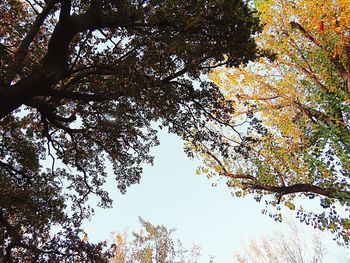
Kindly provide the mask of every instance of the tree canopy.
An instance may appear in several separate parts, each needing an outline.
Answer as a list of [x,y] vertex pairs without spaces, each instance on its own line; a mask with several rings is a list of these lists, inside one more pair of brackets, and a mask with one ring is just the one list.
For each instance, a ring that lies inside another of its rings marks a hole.
[[180,240],[174,240],[171,236],[175,229],[169,229],[162,225],[155,225],[140,218],[141,229],[137,232],[132,232],[132,237],[126,233],[115,233],[115,254],[113,258],[113,263],[168,263],[172,262],[193,263],[197,263],[199,258],[201,249],[198,245],[193,245],[191,249],[186,249],[182,244]]
[[[300,0],[262,0],[256,2],[264,30],[256,37],[257,44],[275,54],[270,59],[262,58],[257,61],[241,67],[224,67],[214,70],[211,76],[212,80],[220,86],[226,97],[233,104],[235,117],[226,124],[227,128],[223,129],[214,124],[211,130],[216,131],[220,130],[227,146],[223,152],[214,151],[204,144],[196,148],[203,153],[207,165],[199,170],[209,175],[217,174],[226,177],[236,196],[254,195],[257,201],[263,200],[267,206],[275,206],[279,210],[282,204],[293,210],[297,208],[300,220],[322,230],[328,229],[335,234],[339,242],[348,245],[350,238],[349,208],[350,204],[350,122],[350,2],[346,0],[328,1]],[[321,206],[319,212],[309,211],[298,205],[297,198],[302,196],[319,200]],[[277,220],[281,220],[281,213],[269,212]]]
[[108,255],[102,251],[103,244],[91,244],[82,239],[81,221],[90,216],[93,211],[86,203],[91,194],[99,195],[101,207],[108,207],[113,204],[103,186],[106,179],[106,159],[112,164],[118,188],[124,193],[129,185],[139,182],[143,163],[153,163],[148,149],[158,143],[155,130],[151,123],[156,122],[170,131],[192,141],[206,141],[214,148],[220,144],[214,140],[214,134],[199,131],[205,126],[205,121],[212,118],[229,119],[231,105],[226,102],[216,86],[203,80],[202,75],[220,64],[239,65],[255,58],[258,51],[251,36],[259,30],[258,19],[243,0],[211,0],[189,1],[165,0],[121,0],[116,1],[94,0],[2,0],[0,4],[0,104],[0,257],[9,262],[23,261],[27,262],[46,261],[98,262],[107,260]]
[[287,223],[288,228],[284,230],[279,230],[268,236],[263,237],[259,240],[255,240],[253,239],[243,243],[244,247],[243,251],[235,255],[234,263],[253,263],[257,262],[266,263],[301,263],[305,262],[312,263],[321,263],[326,262],[326,255],[328,251],[325,245],[319,235],[309,236],[307,237],[299,227],[297,227],[296,222],[292,221]]

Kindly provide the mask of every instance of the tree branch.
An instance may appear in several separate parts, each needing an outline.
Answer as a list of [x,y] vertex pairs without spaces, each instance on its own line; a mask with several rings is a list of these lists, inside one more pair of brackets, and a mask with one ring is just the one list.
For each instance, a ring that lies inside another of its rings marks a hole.
[[[294,21],[293,21],[291,22],[290,23],[291,27],[296,29],[300,31],[304,36],[305,37],[311,41],[316,45],[326,51],[327,54],[329,59],[337,69],[347,88],[346,90],[349,94],[350,92],[350,71],[347,71],[347,70],[343,64],[342,64],[338,55],[336,56],[335,57],[325,50],[320,44],[317,39],[312,36],[303,26],[298,23]],[[348,63],[350,63],[350,51],[349,49],[348,59]]]
[[46,95],[55,98],[68,99],[81,101],[86,102],[99,102],[112,99],[111,98],[111,97],[108,98],[104,96],[95,94],[79,93],[80,92],[68,91],[51,90],[44,94]]
[[[288,186],[276,186],[268,185],[256,184],[244,183],[246,186],[252,189],[257,190],[265,190],[270,192],[277,193],[283,195],[298,193],[312,193],[331,198],[339,199],[338,198],[337,194],[338,192],[336,189],[322,188],[321,187],[309,184],[296,184]],[[339,191],[339,192],[344,193],[348,195],[350,195],[350,193],[346,191]]]
[[61,10],[59,16],[59,21],[61,21],[61,23],[64,19],[65,20],[70,17],[71,5],[71,0],[63,0],[59,1],[61,2]]
[[11,67],[7,76],[7,83],[9,86],[11,82],[17,73],[21,71],[23,67],[23,64],[29,50],[29,47],[32,42],[39,31],[41,26],[47,17],[54,7],[56,3],[56,1],[54,0],[50,0],[39,15],[37,17],[31,28],[25,37],[22,41],[16,53],[12,67]]

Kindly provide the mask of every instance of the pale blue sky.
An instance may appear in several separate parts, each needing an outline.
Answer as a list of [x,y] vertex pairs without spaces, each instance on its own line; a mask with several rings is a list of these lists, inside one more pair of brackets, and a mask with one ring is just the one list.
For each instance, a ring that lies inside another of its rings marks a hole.
[[[113,180],[107,184],[114,202],[114,208],[105,210],[97,209],[92,221],[84,225],[91,241],[99,241],[112,238],[111,232],[122,231],[127,228],[130,232],[140,229],[138,218],[140,216],[155,225],[162,224],[169,228],[177,228],[177,230],[172,237],[180,239],[186,247],[190,247],[193,242],[202,246],[204,256],[199,263],[205,263],[209,261],[208,254],[215,255],[215,263],[226,263],[233,262],[234,254],[241,250],[241,241],[253,238],[258,239],[262,236],[267,235],[282,225],[261,214],[261,205],[257,203],[251,198],[233,198],[222,179],[216,188],[210,185],[215,181],[207,179],[204,175],[196,175],[195,171],[201,161],[188,159],[182,149],[183,144],[179,138],[162,130],[159,134],[161,145],[151,150],[155,157],[155,166],[146,166],[140,184],[131,186],[125,195],[119,194],[116,190],[116,185]],[[341,256],[345,252],[336,246],[335,242],[330,240],[329,236],[322,234],[328,250],[328,260],[324,263],[345,262]],[[308,227],[306,231],[307,235],[312,235],[313,231]]]

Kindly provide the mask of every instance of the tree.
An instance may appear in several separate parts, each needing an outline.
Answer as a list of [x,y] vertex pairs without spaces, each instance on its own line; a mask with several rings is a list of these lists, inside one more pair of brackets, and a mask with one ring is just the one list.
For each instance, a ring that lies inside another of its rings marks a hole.
[[294,223],[290,222],[288,224],[288,231],[276,232],[272,235],[263,238],[258,242],[251,240],[248,245],[244,247],[244,252],[236,254],[235,262],[240,263],[252,263],[256,262],[265,263],[306,263],[323,263],[327,252],[325,246],[323,245],[320,237],[316,235],[310,240],[306,240],[304,236],[300,234],[300,229],[298,229]]
[[[335,234],[339,242],[349,244],[350,236],[349,206],[350,196],[349,180],[350,176],[350,104],[350,38],[349,34],[350,22],[350,8],[349,1],[277,0],[256,1],[264,30],[256,37],[257,44],[274,53],[269,59],[265,58],[241,67],[225,67],[214,70],[211,76],[212,80],[219,85],[235,109],[235,117],[226,124],[226,129],[212,127],[213,132],[221,130],[227,145],[221,153],[204,144],[196,147],[203,155],[207,166],[199,170],[209,175],[217,174],[228,178],[228,185],[234,188],[235,195],[242,196],[253,193],[257,201],[264,200],[268,206],[272,205],[278,208],[283,204],[293,210],[296,206],[295,198],[300,197],[318,198],[321,208],[320,212],[310,212],[300,207],[297,217],[321,230],[328,229]],[[269,213],[277,220],[281,220],[281,212]]]
[[86,203],[92,193],[100,198],[99,206],[108,207],[113,204],[103,186],[107,175],[105,167],[107,159],[113,167],[118,187],[124,193],[129,185],[139,182],[143,163],[153,163],[148,149],[158,143],[153,122],[184,138],[198,140],[211,140],[210,136],[203,133],[194,135],[212,115],[225,119],[229,112],[224,109],[229,106],[215,85],[202,81],[201,76],[219,64],[237,65],[255,58],[257,50],[252,36],[259,28],[256,16],[243,0],[219,0],[184,1],[164,0],[124,0],[116,1],[94,0],[2,0],[0,4],[0,120],[0,241],[1,245],[0,256],[7,262],[23,261],[28,262],[47,261],[98,262],[107,260],[108,251],[103,252],[103,244],[92,244],[82,239],[81,221],[92,214],[93,210]]
[[126,263],[130,262],[141,263],[169,263],[173,262],[190,263],[196,263],[200,254],[200,249],[197,245],[193,245],[193,247],[188,250],[184,248],[180,240],[175,240],[171,238],[171,235],[176,229],[168,229],[162,225],[158,225],[156,226],[140,218],[141,230],[132,233],[134,239],[129,240],[127,233],[122,234],[120,233],[116,233],[114,263]]

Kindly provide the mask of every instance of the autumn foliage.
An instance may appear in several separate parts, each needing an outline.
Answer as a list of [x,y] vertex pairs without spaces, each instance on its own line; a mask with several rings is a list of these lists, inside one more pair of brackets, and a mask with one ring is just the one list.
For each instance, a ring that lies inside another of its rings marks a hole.
[[[338,237],[338,241],[348,243],[350,239],[348,209],[350,202],[350,38],[350,2],[346,0],[329,1],[297,0],[262,0],[256,2],[263,28],[262,32],[255,37],[258,45],[270,51],[271,56],[240,67],[223,67],[212,72],[210,77],[221,89],[225,96],[233,105],[235,117],[221,131],[227,146],[221,153],[214,151],[204,145],[198,147],[205,159],[206,166],[198,170],[210,175],[220,174],[228,179],[228,184],[238,197],[253,193],[258,201],[264,200],[267,205],[279,208],[283,204],[292,210],[297,209],[300,220],[322,230],[328,229]],[[323,209],[316,212],[307,211],[300,206],[298,201],[301,196],[317,199]],[[276,220],[281,220],[281,213],[269,212]],[[218,125],[213,125],[213,130],[218,129]]]

